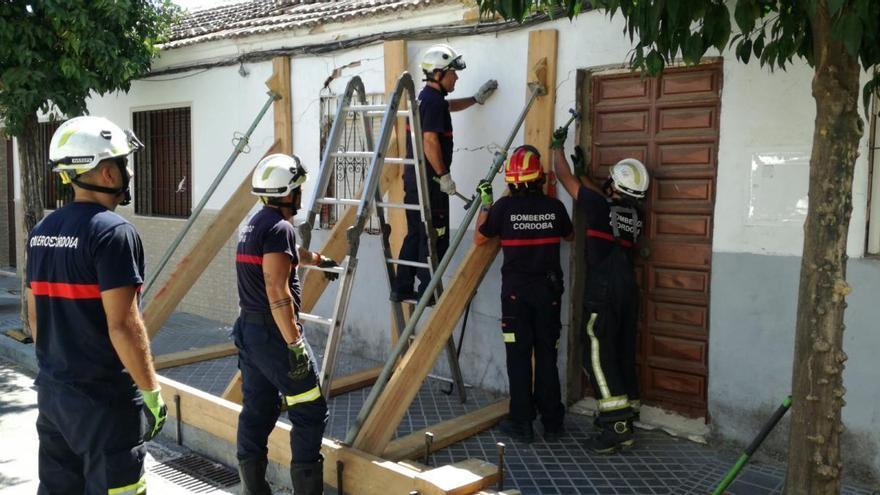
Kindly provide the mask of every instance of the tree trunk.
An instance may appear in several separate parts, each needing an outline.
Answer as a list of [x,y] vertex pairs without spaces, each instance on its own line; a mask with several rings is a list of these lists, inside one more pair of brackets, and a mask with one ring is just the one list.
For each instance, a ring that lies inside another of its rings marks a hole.
[[[36,112],[27,118],[22,134],[18,136],[19,154],[19,170],[21,186],[21,203],[23,210],[23,238],[27,243],[28,235],[33,228],[42,218],[44,213],[43,196],[48,168],[47,163],[38,163],[37,137],[39,132],[39,125]],[[23,276],[22,280],[21,303],[21,317],[23,324],[23,331],[32,336],[28,320]],[[27,265],[27,250],[25,249],[21,257],[22,274],[26,275]]]
[[797,313],[792,394],[793,398],[786,494],[839,494],[842,465],[839,444],[842,430],[841,409],[845,403],[842,373],[846,356],[841,346],[844,326],[845,297],[851,290],[845,279],[847,236],[852,208],[851,191],[859,141],[863,131],[863,122],[858,113],[859,80],[860,68],[857,59],[849,54],[840,42],[832,38],[827,3],[820,0],[813,23],[815,71],[812,87],[817,109],[809,181],[809,207],[804,229],[804,242]]

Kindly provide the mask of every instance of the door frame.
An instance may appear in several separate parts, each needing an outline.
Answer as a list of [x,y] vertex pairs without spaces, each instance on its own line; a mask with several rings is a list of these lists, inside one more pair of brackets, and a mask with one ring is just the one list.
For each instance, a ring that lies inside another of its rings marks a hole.
[[[580,260],[585,244],[585,226],[583,217],[576,214],[575,200],[571,197],[572,217],[575,235],[572,244],[569,265],[571,296],[569,303],[569,332],[567,336],[565,382],[566,404],[572,404],[588,396],[584,389],[590,385],[583,368],[584,333],[578,330],[584,326],[583,308],[579,301],[583,301],[586,278],[586,264]],[[592,130],[593,123],[590,118],[592,97],[593,77],[633,73],[627,64],[610,64],[578,69],[576,76],[576,110],[582,118],[576,120],[575,144],[582,147],[586,161],[591,160]],[[723,66],[723,57],[703,57],[698,64],[687,66],[680,58],[668,65],[665,69],[686,68],[696,68],[702,66],[719,65]],[[706,422],[709,420],[707,403]],[[723,69],[721,74],[723,86]],[[706,308],[711,312],[711,306]],[[715,182],[717,186],[717,176]]]

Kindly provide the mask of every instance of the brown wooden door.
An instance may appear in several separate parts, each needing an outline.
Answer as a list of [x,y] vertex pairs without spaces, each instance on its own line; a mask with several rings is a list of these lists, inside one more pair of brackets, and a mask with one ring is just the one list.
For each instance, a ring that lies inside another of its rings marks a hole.
[[645,202],[645,222],[636,269],[642,295],[638,362],[643,401],[694,416],[705,416],[707,401],[709,288],[713,213],[722,74],[720,64],[687,69],[671,69],[659,78],[643,78],[627,74],[592,77],[590,172],[599,180],[607,177],[609,167],[622,158],[633,157],[642,161],[651,172],[650,192]]

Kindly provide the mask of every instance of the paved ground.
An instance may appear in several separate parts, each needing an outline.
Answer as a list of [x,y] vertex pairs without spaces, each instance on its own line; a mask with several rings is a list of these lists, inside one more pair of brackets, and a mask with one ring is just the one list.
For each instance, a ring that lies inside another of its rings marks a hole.
[[[496,462],[496,441],[507,443],[505,463],[508,488],[517,487],[525,494],[705,494],[710,492],[735,460],[736,454],[672,437],[658,431],[638,431],[636,447],[621,455],[606,457],[589,455],[581,445],[593,430],[591,417],[570,414],[566,421],[567,435],[559,442],[549,443],[540,439],[532,445],[518,444],[494,429],[432,454],[431,464],[442,465],[469,458],[480,458]],[[35,397],[28,378],[10,364],[0,362],[0,438],[4,439],[0,448],[0,493],[34,493],[36,441],[32,426],[35,416]],[[468,403],[460,404],[455,396],[448,396],[439,391],[445,384],[430,379],[422,388],[397,432],[405,434],[476,409],[499,398],[489,392],[470,388]],[[197,316],[177,313],[152,344],[157,354],[229,340],[229,327]],[[221,393],[236,369],[235,358],[224,358],[162,371],[166,376],[215,394]],[[727,492],[736,495],[757,495],[781,493],[785,465],[772,462],[753,462]],[[363,403],[368,390],[361,390],[331,399],[331,420],[327,430],[327,436],[342,438]],[[12,288],[15,284],[0,276],[0,331],[17,323],[17,303],[3,297],[4,286]],[[187,453],[151,444],[153,473],[161,462],[179,458]],[[373,366],[375,362],[349,355],[339,357],[340,374]],[[848,485],[843,494],[880,495],[880,490]],[[171,487],[157,493],[207,493],[203,491],[190,491],[172,483]],[[171,483],[152,473],[150,483]]]

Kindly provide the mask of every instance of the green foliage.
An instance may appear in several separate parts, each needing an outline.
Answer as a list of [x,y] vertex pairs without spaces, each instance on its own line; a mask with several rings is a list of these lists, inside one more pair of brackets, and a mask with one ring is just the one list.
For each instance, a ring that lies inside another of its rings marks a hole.
[[[712,0],[591,0],[593,8],[606,11],[612,18],[619,12],[625,19],[624,31],[635,45],[630,58],[630,65],[651,75],[659,74],[665,66],[680,58],[687,64],[696,64],[712,47],[721,52],[726,48],[734,47],[735,56],[746,64],[754,57],[763,67],[785,69],[795,57],[802,59],[812,66],[814,61],[811,21],[816,14],[817,0],[738,0],[734,1]],[[880,64],[880,0],[826,0],[833,24],[833,35],[843,43],[849,53],[857,57],[865,70],[871,72]],[[546,10],[551,12],[564,11],[572,18],[582,9],[585,0],[476,0],[483,15],[498,13],[506,18],[522,21],[529,12]],[[866,107],[872,92],[880,90],[880,76],[876,75],[865,87],[863,94]],[[737,29],[731,23],[731,4],[733,8],[732,16]]]
[[77,115],[86,111],[86,98],[93,92],[100,94],[120,90],[128,90],[132,79],[147,72],[157,49],[155,45],[166,40],[172,24],[179,14],[179,9],[168,0],[3,0],[0,4],[0,111],[10,134],[20,135],[25,117],[41,110],[49,112],[53,103],[62,114]]

